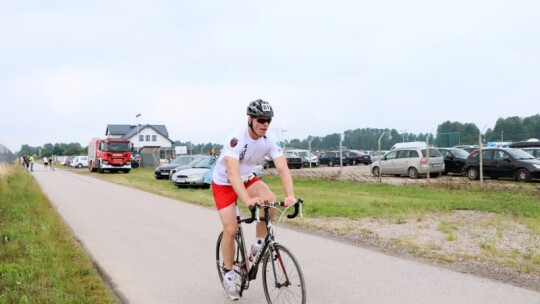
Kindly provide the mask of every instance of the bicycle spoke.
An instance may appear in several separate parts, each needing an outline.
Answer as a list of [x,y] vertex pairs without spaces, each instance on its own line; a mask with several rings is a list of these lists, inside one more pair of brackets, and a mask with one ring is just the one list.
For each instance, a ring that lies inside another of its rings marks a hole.
[[276,244],[273,250],[264,261],[263,269],[264,269],[263,283],[268,303],[305,303],[305,288],[303,275],[297,261],[290,251],[280,245]]

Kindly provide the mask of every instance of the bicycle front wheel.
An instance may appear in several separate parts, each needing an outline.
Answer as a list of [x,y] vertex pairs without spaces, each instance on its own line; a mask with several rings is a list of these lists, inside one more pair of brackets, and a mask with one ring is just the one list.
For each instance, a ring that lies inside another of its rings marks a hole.
[[279,244],[275,243],[269,247],[269,251],[265,256],[263,260],[263,285],[266,298],[268,303],[306,303],[306,289],[303,274],[298,262],[290,250]]
[[[233,263],[233,268],[236,273],[236,278],[235,278],[238,291],[242,295],[244,289],[247,289],[247,265],[245,257],[242,253],[243,243],[242,245],[241,240],[238,236],[235,239],[235,253]],[[221,247],[221,241],[223,237],[223,232],[221,232],[218,238],[216,246],[216,262],[218,274],[219,279],[221,284],[223,282],[224,270],[224,262]]]

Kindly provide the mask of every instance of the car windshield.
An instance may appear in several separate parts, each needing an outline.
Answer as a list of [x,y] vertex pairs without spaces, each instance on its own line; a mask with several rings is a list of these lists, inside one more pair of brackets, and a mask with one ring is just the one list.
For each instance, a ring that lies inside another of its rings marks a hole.
[[[442,154],[438,151],[440,150],[434,149],[429,149],[429,157],[442,157]],[[422,149],[422,156],[425,157],[427,153],[426,150],[427,149]]]
[[297,158],[298,156],[298,155],[292,152],[285,152],[285,156],[288,158]]
[[194,157],[188,156],[179,156],[174,159],[174,160],[170,162],[170,164],[179,165],[186,165],[193,161]]
[[131,151],[130,143],[120,142],[105,142],[104,145],[104,151],[117,152],[127,152]]
[[455,155],[453,156],[466,158],[470,155],[469,154],[468,152],[464,150],[459,149],[457,150],[452,150],[452,153]]
[[193,167],[194,166],[201,161],[204,160],[204,157],[199,156],[197,157],[196,157],[185,166]]
[[308,152],[302,151],[301,152],[297,152],[298,154],[299,155],[303,157],[308,157],[308,155],[309,157]]
[[529,153],[519,149],[515,149],[517,150],[508,150],[508,153],[513,157],[516,159],[534,159],[536,158]]
[[215,162],[215,158],[213,157],[205,157],[194,165],[193,168],[211,168],[211,167],[214,163]]

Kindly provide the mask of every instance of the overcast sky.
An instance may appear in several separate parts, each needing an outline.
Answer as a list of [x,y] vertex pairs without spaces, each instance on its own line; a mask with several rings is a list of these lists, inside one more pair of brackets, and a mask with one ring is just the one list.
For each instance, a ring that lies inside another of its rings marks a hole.
[[45,144],[78,142],[85,146],[92,137],[104,137],[107,124],[137,124],[136,115],[140,113],[140,124],[165,124],[172,140],[222,143],[227,133],[244,125],[246,105],[252,100],[261,98],[270,101],[276,115],[271,127],[287,139],[326,135],[356,128],[391,128],[416,133],[436,132],[437,125],[448,120],[492,128],[498,118],[513,116],[525,117],[540,113],[540,1],[413,0],[409,1],[359,0],[336,1],[294,0],[136,1],[0,1],[0,143],[17,152],[23,143],[39,147]]

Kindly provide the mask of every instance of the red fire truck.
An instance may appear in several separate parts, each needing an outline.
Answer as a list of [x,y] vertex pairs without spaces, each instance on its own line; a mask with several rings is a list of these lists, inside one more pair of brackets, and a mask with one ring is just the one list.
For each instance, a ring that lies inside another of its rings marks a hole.
[[130,141],[126,139],[114,138],[99,139],[95,138],[90,141],[88,147],[88,167],[91,172],[97,171],[101,173],[105,171],[121,171],[127,173],[129,173],[131,169],[132,147]]

